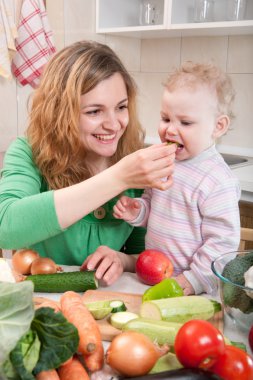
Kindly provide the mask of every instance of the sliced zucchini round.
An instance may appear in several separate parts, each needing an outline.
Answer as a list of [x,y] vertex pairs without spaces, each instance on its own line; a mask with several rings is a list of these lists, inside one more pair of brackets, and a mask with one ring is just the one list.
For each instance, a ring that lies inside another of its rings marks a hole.
[[122,312],[117,312],[111,315],[110,320],[111,325],[115,327],[115,328],[122,329],[123,326],[128,322],[133,319],[139,318],[140,317],[136,314],[131,312],[124,311]]
[[113,300],[109,302],[109,306],[113,309],[112,310],[111,312],[113,313],[125,311],[127,310],[126,306],[122,300]]

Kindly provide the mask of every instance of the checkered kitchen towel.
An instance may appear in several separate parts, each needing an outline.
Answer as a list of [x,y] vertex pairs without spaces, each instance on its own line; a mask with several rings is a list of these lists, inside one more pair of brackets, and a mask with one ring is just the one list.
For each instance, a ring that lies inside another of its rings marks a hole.
[[42,72],[44,66],[48,61],[50,57],[56,50],[54,46],[53,40],[43,0],[23,0],[21,11],[21,16],[18,31],[18,37],[16,40],[16,46],[17,52],[14,57],[12,63],[12,71],[15,76],[22,85],[30,84],[32,87],[36,88],[39,83],[39,78]]
[[11,61],[12,57],[15,53],[16,49],[15,46],[15,39],[17,36],[17,31],[16,26],[14,20],[14,14],[11,3],[7,0],[0,0],[0,76],[8,79],[12,79],[11,66]]

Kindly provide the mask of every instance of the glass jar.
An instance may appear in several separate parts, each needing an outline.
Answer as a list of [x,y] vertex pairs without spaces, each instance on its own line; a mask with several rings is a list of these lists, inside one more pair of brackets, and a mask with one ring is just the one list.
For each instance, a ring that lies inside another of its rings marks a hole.
[[144,0],[142,0],[140,4],[140,25],[152,25],[156,24],[157,20],[157,12],[156,5],[154,1]]
[[194,22],[212,22],[214,19],[214,0],[195,0],[194,9]]
[[234,21],[241,20],[245,19],[246,8],[247,4],[247,0],[228,0],[228,13],[227,11],[229,21]]

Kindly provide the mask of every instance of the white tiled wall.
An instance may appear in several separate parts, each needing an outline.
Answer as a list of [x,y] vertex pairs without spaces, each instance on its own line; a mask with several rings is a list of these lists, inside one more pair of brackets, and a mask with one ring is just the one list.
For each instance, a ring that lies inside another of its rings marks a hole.
[[[231,75],[237,92],[235,107],[236,118],[232,130],[222,139],[221,143],[227,146],[238,146],[244,149],[253,149],[253,125],[252,118],[253,96],[253,35],[245,36],[199,37],[155,39],[142,40],[123,37],[100,35],[95,34],[95,0],[55,0],[47,2],[47,10],[57,49],[61,48],[77,40],[86,39],[96,40],[107,44],[113,48],[121,58],[135,79],[139,89],[138,103],[141,120],[148,136],[157,137],[157,128],[159,121],[160,100],[162,91],[162,83],[171,70],[185,60],[204,61],[212,61],[219,65]],[[27,115],[26,108],[27,98],[32,91],[29,86],[21,87],[14,81],[9,82],[0,77],[0,151],[4,151],[15,137],[24,133]]]

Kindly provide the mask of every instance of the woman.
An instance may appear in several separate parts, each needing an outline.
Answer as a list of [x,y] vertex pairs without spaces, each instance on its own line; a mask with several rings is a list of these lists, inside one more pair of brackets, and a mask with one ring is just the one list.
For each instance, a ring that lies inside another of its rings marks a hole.
[[45,69],[40,85],[34,92],[26,138],[18,138],[10,147],[5,156],[0,185],[0,247],[7,249],[17,249],[27,247],[34,249],[42,256],[51,257],[59,264],[82,265],[83,269],[96,269],[96,276],[108,285],[115,281],[123,271],[134,271],[136,258],[127,253],[137,253],[144,249],[143,230],[129,226],[126,222],[113,219],[112,208],[116,201],[115,197],[123,192],[130,196],[137,196],[138,190],[148,186],[166,190],[171,184],[175,148],[162,144],[144,149],[140,149],[143,143],[143,132],[137,118],[136,107],[136,89],[133,81],[119,59],[109,47],[95,42],[76,42],[57,53],[51,60]]

